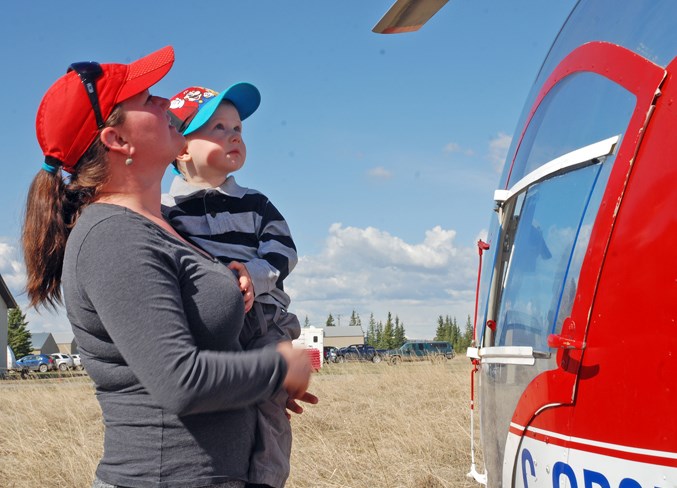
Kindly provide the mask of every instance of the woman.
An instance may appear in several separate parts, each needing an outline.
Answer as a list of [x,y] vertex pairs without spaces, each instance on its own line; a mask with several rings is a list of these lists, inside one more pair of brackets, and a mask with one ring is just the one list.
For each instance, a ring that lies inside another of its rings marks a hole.
[[[150,95],[148,89],[168,72],[174,60],[172,47],[166,47],[130,64],[77,63],[47,91],[37,113],[36,130],[46,161],[29,189],[23,239],[28,278],[27,289],[31,306],[53,305],[63,298],[86,369],[95,383],[105,422],[104,454],[97,469],[95,487],[244,487],[256,431],[256,404],[284,387],[292,398],[314,403],[318,399],[306,392],[312,368],[306,355],[288,346],[243,352],[238,340],[244,317],[245,299],[232,272],[212,257],[184,241],[160,215],[161,180],[166,167],[180,151],[185,141],[169,122],[167,99]],[[299,414],[302,408],[292,400],[288,407]],[[71,175],[65,180],[62,169]]]

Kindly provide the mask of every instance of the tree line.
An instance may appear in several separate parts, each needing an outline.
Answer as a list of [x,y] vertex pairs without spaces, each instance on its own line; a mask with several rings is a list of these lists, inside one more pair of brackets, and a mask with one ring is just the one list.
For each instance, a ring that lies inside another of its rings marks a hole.
[[[397,316],[393,319],[392,313],[388,312],[386,322],[376,321],[373,312],[370,316],[366,332],[362,326],[362,322],[359,314],[354,309],[350,315],[348,327],[358,327],[364,337],[364,343],[372,346],[378,349],[394,349],[399,347],[404,344],[407,340],[404,324]],[[333,327],[337,326],[337,321],[330,312],[324,324],[327,327]],[[310,321],[306,315],[304,327],[310,327]],[[338,315],[338,325],[340,325],[340,315]]]
[[[370,317],[366,332],[362,327],[361,319],[358,313],[353,309],[347,326],[359,327],[365,339],[365,343],[379,349],[395,349],[400,347],[408,340],[404,324],[396,314],[393,319],[393,314],[388,311],[386,322],[376,321],[372,312]],[[446,316],[439,316],[437,325],[436,334],[433,340],[445,341],[450,342],[456,352],[463,353],[470,345],[472,341],[473,327],[470,315],[469,314],[463,331],[459,327],[456,317]],[[328,327],[338,326],[335,317],[330,313],[327,318],[324,325]],[[304,327],[310,327],[310,321],[306,315]],[[340,325],[340,315],[338,315],[338,325]]]
[[465,352],[471,344],[473,336],[473,325],[470,315],[468,315],[464,331],[461,330],[457,322],[456,317],[444,316],[446,317],[439,316],[436,332],[435,340],[440,340],[450,342],[456,352]]
[[397,315],[393,321],[391,312],[388,312],[385,324],[380,321],[376,322],[371,314],[367,333],[365,339],[365,343],[379,349],[396,349],[403,345],[407,340],[404,324]]

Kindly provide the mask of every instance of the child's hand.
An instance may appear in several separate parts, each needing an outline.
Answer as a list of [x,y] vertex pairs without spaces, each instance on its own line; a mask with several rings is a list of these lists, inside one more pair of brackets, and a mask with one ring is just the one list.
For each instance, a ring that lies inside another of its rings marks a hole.
[[254,301],[254,287],[249,273],[245,265],[239,262],[233,261],[226,267],[236,272],[238,276],[238,280],[241,292],[242,292],[245,304],[245,312],[248,312],[252,308]]

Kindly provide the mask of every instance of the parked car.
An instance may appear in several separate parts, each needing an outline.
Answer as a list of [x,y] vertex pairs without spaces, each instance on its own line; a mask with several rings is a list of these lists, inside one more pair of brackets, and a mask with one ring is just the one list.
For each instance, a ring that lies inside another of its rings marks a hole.
[[332,346],[328,346],[323,348],[324,357],[324,361],[327,362],[336,362],[337,354],[337,348]]
[[397,364],[402,361],[438,360],[451,359],[455,357],[455,352],[451,343],[444,341],[407,341],[400,348],[388,351],[388,359],[391,364]]
[[71,357],[73,360],[74,365],[74,369],[78,370],[82,370],[85,368],[84,367],[81,362],[81,359],[79,354],[72,354]]
[[56,368],[56,366],[53,358],[44,354],[30,354],[23,357],[16,361],[18,369],[24,371],[38,371],[43,373]]
[[341,363],[347,361],[370,361],[374,363],[379,363],[382,359],[382,354],[372,346],[364,344],[354,344],[349,346],[338,349],[337,353],[336,362]]
[[66,371],[74,368],[74,362],[71,356],[67,354],[59,353],[54,353],[50,355],[54,360],[56,367],[59,371]]

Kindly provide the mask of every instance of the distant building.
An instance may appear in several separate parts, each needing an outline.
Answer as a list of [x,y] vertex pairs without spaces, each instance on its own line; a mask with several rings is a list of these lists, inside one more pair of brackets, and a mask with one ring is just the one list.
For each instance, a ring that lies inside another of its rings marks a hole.
[[77,343],[75,339],[72,335],[72,333],[55,333],[54,338],[57,343],[57,346],[59,350],[58,352],[65,354],[79,354]]
[[0,357],[0,375],[4,374],[7,361],[8,321],[8,313],[9,309],[18,307],[18,306],[1,275],[0,278]]
[[364,344],[364,335],[361,327],[355,326],[330,326],[323,328],[324,332],[324,347],[343,347],[355,344]]
[[59,348],[52,334],[48,332],[42,332],[40,333],[32,333],[31,341],[34,348],[32,352],[34,354],[47,354],[60,353]]

